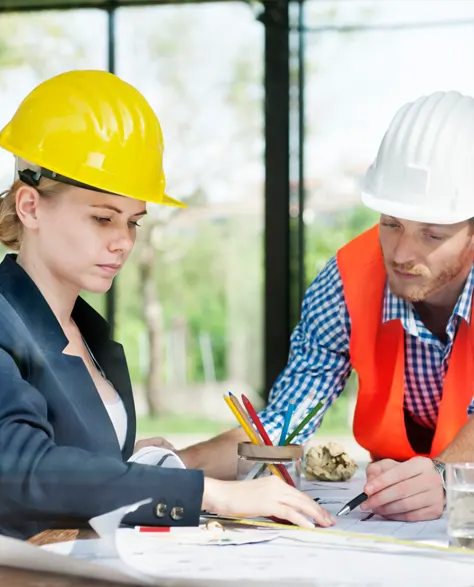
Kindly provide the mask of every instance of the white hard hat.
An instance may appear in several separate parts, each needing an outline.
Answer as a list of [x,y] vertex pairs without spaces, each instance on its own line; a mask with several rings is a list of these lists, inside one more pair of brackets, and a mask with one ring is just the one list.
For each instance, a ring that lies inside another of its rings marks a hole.
[[368,207],[380,213],[406,220],[437,224],[453,224],[474,217],[474,98],[451,91],[433,93],[403,106],[394,117],[380,145],[376,159],[369,168],[362,183],[362,201]]

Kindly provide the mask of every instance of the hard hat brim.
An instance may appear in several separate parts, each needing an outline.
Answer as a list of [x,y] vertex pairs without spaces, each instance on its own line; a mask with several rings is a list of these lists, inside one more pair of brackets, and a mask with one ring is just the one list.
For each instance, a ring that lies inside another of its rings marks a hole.
[[[102,188],[102,187],[86,184],[74,178],[70,178],[63,176],[58,172],[52,170],[37,166],[39,172],[38,179],[42,176],[56,181],[84,189],[90,189],[95,191],[128,197],[132,199],[138,199],[142,201],[163,205],[170,207],[187,208],[187,204],[180,201],[165,194],[158,200],[151,197],[137,198],[126,193],[117,191],[113,192]],[[21,172],[16,168],[16,173],[20,179],[24,180],[21,176]],[[16,158],[22,156],[15,153]],[[0,148],[4,146],[0,144]],[[31,185],[35,185],[28,182]]]
[[375,197],[367,192],[361,191],[361,199],[363,204],[367,207],[382,214],[405,220],[428,224],[436,224],[445,225],[454,224],[468,220],[474,216],[474,207],[470,214],[453,214],[452,211],[444,209],[432,210],[419,206],[413,206],[408,204],[396,202]]
[[187,208],[187,204],[184,203],[165,194],[163,196],[162,204],[167,206],[174,207],[183,208]]
[[59,74],[41,83],[29,93],[21,103],[11,119],[0,132],[0,147],[27,162],[62,177],[50,177],[71,185],[123,196],[155,204],[178,208],[187,207],[184,203],[165,195],[166,180],[163,168],[164,144],[160,122],[147,100],[138,90],[118,77],[102,70],[74,70]]

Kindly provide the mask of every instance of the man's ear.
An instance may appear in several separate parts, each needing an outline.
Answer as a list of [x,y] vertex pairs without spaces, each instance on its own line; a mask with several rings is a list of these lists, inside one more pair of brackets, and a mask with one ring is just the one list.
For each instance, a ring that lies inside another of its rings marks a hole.
[[38,192],[34,187],[26,186],[22,186],[17,190],[16,197],[16,212],[23,225],[27,228],[33,229],[37,228],[38,219],[37,218],[38,207],[40,200],[40,196]]

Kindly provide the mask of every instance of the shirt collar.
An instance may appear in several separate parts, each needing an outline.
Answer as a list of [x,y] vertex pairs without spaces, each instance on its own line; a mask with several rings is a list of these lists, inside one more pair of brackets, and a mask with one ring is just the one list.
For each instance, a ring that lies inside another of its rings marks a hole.
[[466,281],[465,286],[462,293],[459,298],[454,309],[453,313],[464,319],[469,325],[471,317],[472,298],[474,291],[474,264],[469,274]]
[[[391,292],[387,283],[385,288],[382,319],[383,323],[393,320],[400,320],[405,330],[414,336],[419,334],[413,310],[412,304],[400,298]],[[451,324],[453,316],[458,316],[463,319],[469,324],[471,316],[472,298],[474,291],[474,264],[469,273],[463,290],[457,301],[450,320]]]

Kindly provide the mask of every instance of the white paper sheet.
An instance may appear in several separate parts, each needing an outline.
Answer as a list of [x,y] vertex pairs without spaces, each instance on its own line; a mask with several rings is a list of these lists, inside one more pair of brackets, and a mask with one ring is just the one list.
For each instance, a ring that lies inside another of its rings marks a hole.
[[324,507],[335,517],[336,521],[335,529],[353,533],[381,536],[393,538],[399,540],[426,541],[441,543],[448,545],[447,530],[447,521],[445,517],[432,521],[407,523],[387,520],[379,516],[356,510],[345,516],[336,517],[336,513],[340,510],[340,505],[325,505]]
[[[174,579],[186,582],[196,576],[205,581],[215,580],[245,582],[253,580],[257,584],[276,583],[282,581],[292,585],[324,585],[329,584],[339,586],[376,584],[397,587],[401,584],[418,586],[420,576],[430,576],[430,585],[441,586],[448,581],[451,587],[472,587],[470,576],[474,568],[474,554],[460,554],[455,551],[373,541],[371,537],[356,539],[345,533],[336,534],[333,530],[313,532],[294,530],[281,531],[279,536],[270,541],[250,545],[226,546],[187,544],[139,538],[132,530],[119,529],[120,519],[118,510],[101,517],[106,520],[94,525],[103,531],[110,544],[112,526],[116,524],[115,545],[121,564],[141,575],[158,579]],[[76,543],[76,555],[70,548],[67,552],[74,556],[86,557],[87,547],[96,562],[101,562],[96,553],[101,547],[90,548],[90,544],[78,549]],[[269,530],[261,529],[262,540],[273,533]],[[49,548],[59,552],[63,545]],[[110,559],[104,558],[102,563],[110,565]]]
[[295,585],[308,582],[314,585],[365,585],[383,585],[388,587],[404,585],[418,586],[422,577],[429,578],[429,586],[472,587],[472,569],[461,563],[437,558],[364,551],[348,548],[344,550],[327,548],[323,545],[272,543],[223,548],[189,546],[163,545],[155,555],[129,555],[126,563],[154,576],[181,578],[198,577],[205,580],[232,578],[242,583],[252,579],[267,585],[283,579]]
[[[249,530],[248,536],[255,535],[263,542],[235,546],[191,544],[183,544],[170,540],[137,539],[132,530],[119,528],[122,517],[143,503],[139,502],[93,519],[91,523],[101,535],[100,540],[77,541],[38,548],[21,541],[0,537],[0,564],[106,579],[119,583],[176,587],[213,587],[245,584],[254,587],[270,584],[281,587],[307,586],[356,587],[380,586],[387,587],[419,587],[420,581],[428,580],[431,587],[473,587],[474,552],[459,553],[453,550],[374,539],[375,534],[404,539],[446,537],[444,520],[419,525],[384,521],[376,518],[362,522],[363,513],[358,510],[339,520],[337,528],[312,532],[297,530],[281,530],[275,538],[275,530]],[[350,485],[350,500],[358,489],[353,481]],[[366,537],[354,537],[353,531]],[[324,490],[329,500],[332,492]],[[336,491],[347,492],[340,487]]]
[[375,535],[393,538],[399,540],[409,540],[448,545],[447,528],[447,521],[446,517],[434,521],[409,523],[390,521],[376,515],[372,515],[368,512],[364,512],[358,508],[344,516],[336,516],[341,507],[362,492],[365,481],[365,475],[359,471],[357,475],[349,481],[344,483],[319,482],[304,480],[302,490],[313,498],[318,497],[322,506],[332,514],[336,521],[335,529],[360,534]]

